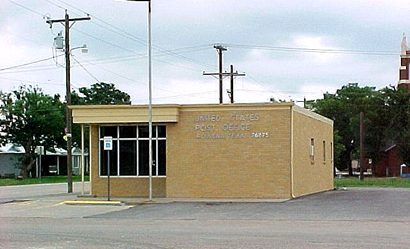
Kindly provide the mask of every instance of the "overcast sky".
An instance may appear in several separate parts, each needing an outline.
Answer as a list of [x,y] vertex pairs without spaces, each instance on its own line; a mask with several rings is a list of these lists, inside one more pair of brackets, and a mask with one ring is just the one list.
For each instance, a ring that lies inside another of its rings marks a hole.
[[[403,32],[410,32],[410,6],[407,1],[391,0],[354,0],[332,1],[326,0],[296,1],[256,0],[252,1],[238,0],[152,0],[153,66],[153,103],[219,103],[218,80],[211,76],[202,76],[203,71],[218,72],[217,55],[214,44],[223,44],[228,49],[224,54],[224,70],[228,71],[231,64],[240,72],[244,72],[246,76],[235,79],[235,102],[267,102],[270,98],[299,100],[321,98],[324,92],[332,92],[350,82],[381,88],[388,85],[396,85],[398,80],[400,44]],[[90,15],[91,21],[76,22],[71,29],[71,48],[86,44],[90,52],[84,53],[79,49],[73,51],[71,75],[73,91],[100,81],[114,83],[116,87],[130,94],[134,104],[147,104],[148,81],[147,72],[147,2],[123,2],[111,0],[0,0],[0,91],[10,91],[23,84],[39,85],[46,93],[65,95],[65,85],[64,58],[61,51],[53,50],[53,39],[65,28],[60,24],[54,24],[51,29],[45,22],[47,18],[62,19],[66,8],[71,18]],[[61,56],[43,62],[5,70],[9,67],[52,57]],[[229,78],[224,80],[224,102],[228,102]]]

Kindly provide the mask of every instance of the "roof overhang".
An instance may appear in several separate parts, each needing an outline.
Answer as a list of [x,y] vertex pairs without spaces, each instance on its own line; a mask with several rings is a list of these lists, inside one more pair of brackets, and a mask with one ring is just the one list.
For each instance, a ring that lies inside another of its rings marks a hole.
[[[70,106],[73,118],[73,123],[86,124],[97,124],[120,123],[144,123],[148,122],[148,110],[147,106],[135,105],[79,105],[75,106]],[[159,105],[157,106],[153,106],[152,111],[152,121],[158,123],[163,123],[178,122],[179,106],[175,105]]]

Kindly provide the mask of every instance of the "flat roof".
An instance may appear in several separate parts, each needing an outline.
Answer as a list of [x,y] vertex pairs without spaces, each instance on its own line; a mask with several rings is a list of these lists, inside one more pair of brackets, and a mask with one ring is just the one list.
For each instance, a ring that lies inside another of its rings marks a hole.
[[[187,112],[192,111],[206,111],[210,112],[217,111],[237,111],[238,109],[242,111],[261,110],[267,110],[290,109],[310,117],[333,125],[333,121],[332,120],[296,105],[292,102],[275,103],[269,102],[265,102],[261,103],[242,103],[206,104],[156,104],[152,105],[153,118],[153,122],[160,123],[174,123],[178,122],[179,111]],[[68,107],[72,110],[73,120],[74,123],[92,124],[133,123],[144,123],[148,122],[148,105],[72,105]]]

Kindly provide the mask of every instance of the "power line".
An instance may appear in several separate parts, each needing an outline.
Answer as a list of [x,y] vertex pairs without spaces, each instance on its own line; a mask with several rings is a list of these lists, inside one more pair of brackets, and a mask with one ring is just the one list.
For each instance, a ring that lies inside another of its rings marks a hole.
[[[119,28],[101,19],[94,15],[79,8],[75,6],[60,0],[56,0],[59,2],[69,7],[89,16],[93,17],[93,19],[97,20],[102,23],[112,28],[109,28],[93,21],[90,22],[93,23],[93,24],[117,34],[129,39],[133,40],[143,45],[146,45],[146,41],[131,34],[126,31]],[[44,0],[60,8],[65,9],[67,9],[59,5],[54,2],[49,0]]]
[[92,38],[99,41],[114,47],[119,48],[123,50],[128,52],[132,52],[135,53],[136,51],[131,50],[115,44],[104,40],[100,38],[87,33],[82,31],[75,28],[73,28],[73,30],[80,33],[84,35]]
[[59,5],[58,4],[48,0],[43,0],[63,10],[65,10],[67,9]]
[[[34,64],[39,63],[45,61],[52,60],[50,59],[56,58],[53,56],[51,57],[50,57],[43,59],[38,60],[26,63],[13,66],[12,66],[5,68],[1,68],[0,71],[10,70],[11,69],[23,67],[25,66]],[[56,57],[58,57],[63,55],[60,55]]]
[[[140,44],[145,46],[147,43],[147,41],[129,33],[129,32],[118,27],[112,24],[107,22],[104,20],[77,7],[60,0],[56,0],[59,2],[74,9],[92,17],[96,20],[106,25],[106,26],[99,24],[92,20],[91,23],[100,27],[108,30],[112,32],[139,43]],[[156,45],[153,45],[153,48],[163,53],[178,57],[188,61],[192,62],[201,66],[209,67],[209,65],[205,65],[192,59],[192,58],[187,57],[174,52],[171,50],[164,49]],[[61,8],[64,8],[49,0],[44,0],[46,1],[57,6]]]
[[34,69],[21,70],[13,71],[0,72],[0,75],[9,74],[24,73],[29,72],[46,71],[52,70],[61,69],[60,67],[52,66],[53,67],[48,66],[46,67]]
[[[202,92],[198,92],[182,94],[170,96],[165,96],[153,98],[156,99],[160,99],[175,98],[187,96],[189,97],[193,97],[193,95],[198,95],[210,93],[214,93],[218,91],[204,91]],[[208,97],[205,98],[209,99]],[[196,96],[195,98],[197,98]],[[212,98],[211,96],[210,98]]]
[[283,94],[309,94],[318,93],[316,92],[312,92],[292,91],[288,91],[276,90],[278,91],[270,90],[259,90],[253,89],[239,88],[241,89],[237,89],[237,91],[254,92],[266,93]]
[[[96,59],[90,60],[84,60],[82,64],[85,65],[89,64],[93,65],[102,64],[108,64],[126,61],[130,61],[138,59],[142,59],[146,57],[146,55],[139,54],[141,55],[116,56],[107,58]],[[0,74],[10,73],[29,72],[37,71],[52,70],[56,69],[55,66],[44,65],[42,66],[27,66],[25,70],[20,70],[9,72],[1,72]],[[197,70],[179,65],[170,62],[159,60],[160,59],[155,59],[157,61],[178,67],[184,68],[197,72]],[[154,59],[155,57],[161,57],[166,55],[163,54],[153,55]],[[197,50],[186,51],[189,52],[194,52],[199,51],[204,49],[195,49]],[[177,48],[179,49],[174,49],[176,50],[180,50],[185,48]],[[64,55],[59,55],[53,58],[59,57]],[[99,63],[90,63],[92,62],[101,62]],[[74,67],[76,66],[71,66]]]
[[[120,57],[116,57],[106,58],[90,60],[84,61],[87,62],[82,64],[85,65],[90,64],[94,65],[99,64],[107,64],[120,62],[124,61],[135,60],[135,59],[144,58],[145,56],[140,57],[130,56]],[[0,72],[0,74],[15,73],[21,72],[25,72],[40,71],[58,69],[56,66],[45,65],[39,66],[41,65],[37,66],[27,66],[25,70],[20,70],[9,72]],[[100,61],[100,63],[96,63],[92,64],[92,63],[90,63],[96,61]],[[71,68],[75,67],[77,65],[72,65]],[[64,55],[60,55],[58,56],[62,56]]]
[[[118,73],[107,69],[97,64],[90,63],[88,64],[94,65],[100,68],[104,71],[111,73],[118,76],[119,77],[125,79],[134,83],[137,83],[142,85],[146,85],[146,83],[143,83],[136,81],[135,80],[121,74],[118,74]],[[156,89],[168,92],[174,93],[175,92],[171,91],[157,87],[153,87]]]
[[319,53],[323,53],[346,54],[353,54],[376,55],[381,55],[396,56],[400,54],[390,51],[381,51],[359,50],[337,49],[319,49],[300,47],[291,47],[269,46],[253,45],[233,44],[223,44],[230,47],[232,47],[246,49],[269,50],[275,51],[290,52],[298,52]]
[[98,82],[100,82],[100,80],[99,80],[90,72],[73,56],[72,55],[73,60],[74,60],[81,66],[83,70],[89,74],[92,78]]
[[137,56],[134,55],[130,56],[119,56],[115,57],[98,59],[86,60],[82,60],[84,65],[88,65],[88,64],[92,65],[96,65],[109,64],[127,61],[134,61],[136,60],[145,58],[147,56]]
[[40,41],[28,38],[27,37],[27,36],[18,35],[14,33],[9,31],[10,30],[2,30],[2,32],[5,32],[11,35],[20,39],[26,40],[41,46],[46,47],[43,42],[40,42]]
[[199,71],[192,68],[185,66],[180,65],[167,61],[162,60],[155,58],[153,58],[153,60],[159,62],[170,65],[175,67],[182,68],[195,72],[197,72]]
[[64,85],[64,83],[48,82],[33,81],[29,80],[20,79],[4,77],[0,76],[0,79],[3,79],[11,81],[20,82],[26,82],[34,84],[41,84],[58,85]]
[[[0,71],[10,70],[21,67],[25,67],[28,69],[26,70],[21,70],[10,72],[6,72],[8,73],[27,72],[36,71],[40,71],[52,69],[56,69],[56,67],[54,66],[45,65],[41,66],[26,66],[28,65],[35,64],[44,61],[63,56],[65,54],[63,54],[48,58],[19,65],[12,66],[7,68],[0,69]],[[103,64],[119,62],[129,60],[134,60],[140,58],[144,58],[145,56],[146,55],[139,57],[135,57],[135,55],[131,55],[133,56],[119,56],[108,58],[97,59],[86,61],[87,63],[93,61],[102,61],[102,63],[97,63],[99,64]]]
[[[84,32],[78,29],[74,28],[73,28],[75,31],[92,38],[96,40],[100,41],[107,44],[121,49],[130,52],[135,52],[135,51],[125,48],[107,41],[100,38]],[[90,14],[74,6],[64,2],[60,1],[58,1],[74,9],[76,9],[85,14],[89,16],[91,16]],[[52,1],[48,0],[43,0],[61,9],[65,10],[67,9],[63,7]],[[94,22],[92,19],[91,22],[92,23],[95,25],[105,28],[105,27],[99,24],[94,23]],[[93,18],[97,19],[96,17],[92,15]],[[120,33],[114,32],[116,33],[120,35],[122,34]],[[75,11],[72,12],[76,13]],[[128,38],[130,37],[125,37]]]
[[44,18],[47,17],[43,14],[30,8],[23,5],[12,0],[7,0],[10,2],[18,6],[31,12],[41,16],[42,17]]

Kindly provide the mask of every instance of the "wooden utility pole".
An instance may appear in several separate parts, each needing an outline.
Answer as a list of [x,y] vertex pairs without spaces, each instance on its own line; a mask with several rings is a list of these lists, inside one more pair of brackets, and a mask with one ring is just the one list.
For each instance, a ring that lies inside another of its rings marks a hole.
[[243,73],[241,74],[236,71],[234,74],[234,72],[233,65],[230,65],[230,91],[228,91],[228,92],[230,96],[230,103],[234,103],[234,76],[245,76],[245,74]]
[[222,104],[223,102],[223,63],[223,51],[227,51],[227,49],[221,45],[215,45],[214,48],[217,49],[218,53],[219,63],[219,73],[205,73],[204,71],[203,75],[218,75],[219,77],[219,103]]
[[227,49],[221,45],[218,45],[213,47],[216,48],[218,52],[219,62],[219,94],[220,104],[224,103],[223,102],[223,77],[222,73],[223,69],[223,51],[226,51]]
[[230,65],[230,102],[233,103],[234,103],[234,84],[233,69],[233,65]]
[[364,146],[364,113],[362,112],[360,112],[360,176],[360,180],[363,180],[364,178],[364,169],[365,163]]
[[219,103],[222,104],[223,102],[223,77],[226,76],[230,76],[231,78],[231,82],[230,93],[230,102],[232,103],[234,102],[233,93],[233,77],[236,76],[245,76],[245,74],[240,74],[237,72],[233,73],[233,65],[231,65],[231,72],[229,73],[223,72],[223,51],[227,51],[227,48],[226,48],[221,45],[215,45],[214,48],[217,49],[218,53],[219,63],[219,72],[217,73],[209,73],[203,72],[203,75],[209,75],[214,76],[218,75],[219,81]]
[[[65,71],[66,79],[66,131],[65,129],[67,140],[67,180],[68,188],[67,193],[73,193],[72,172],[72,123],[71,110],[68,108],[71,104],[71,96],[70,73],[70,40],[69,36],[70,32],[69,32],[72,25],[77,21],[91,20],[91,17],[75,18],[70,19],[66,9],[65,11],[65,18],[63,19],[47,20],[46,23],[50,24],[51,28],[53,23],[62,23],[65,28],[65,53],[66,73]],[[70,21],[72,23],[70,26]]]

